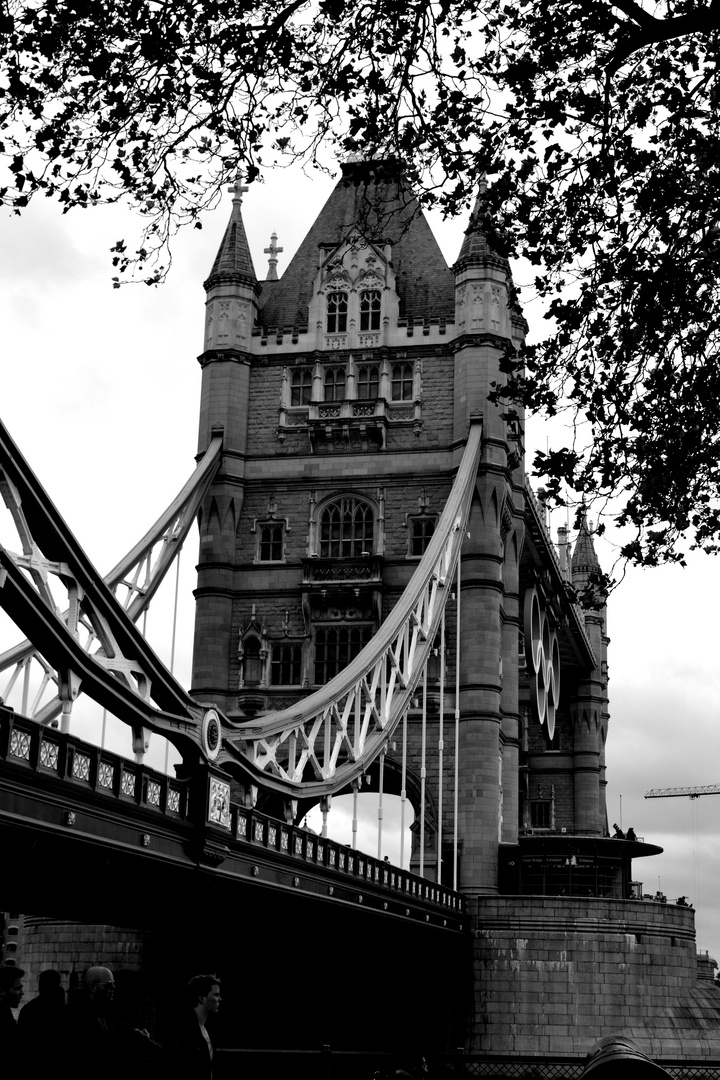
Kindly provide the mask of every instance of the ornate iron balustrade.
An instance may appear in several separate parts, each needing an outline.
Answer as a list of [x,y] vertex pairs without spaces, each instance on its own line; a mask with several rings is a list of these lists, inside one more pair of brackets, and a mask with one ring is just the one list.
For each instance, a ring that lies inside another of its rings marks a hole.
[[[356,903],[369,902],[368,890],[373,891],[375,908],[383,909],[382,893],[389,897],[383,908],[451,930],[463,930],[466,900],[451,889],[308,830],[230,802],[228,780],[218,771],[208,770],[204,797],[197,786],[189,797],[189,785],[70,735],[43,727],[0,706],[0,763],[11,771],[5,775],[33,775],[33,789],[60,782],[68,787],[62,824],[79,827],[80,819],[98,812],[106,800],[115,804],[114,819],[122,820],[131,806],[142,812],[134,821],[150,831],[140,834],[141,846],[150,847],[153,828],[164,819],[165,827],[183,823],[180,837],[189,840],[188,826],[210,826],[220,843],[219,852],[240,853],[257,862],[278,858],[298,867],[291,874],[320,870],[327,882],[327,896],[347,900],[349,887]],[[428,916],[418,916],[418,909],[427,909]]]
[[70,735],[42,727],[36,723],[13,716],[12,710],[0,709],[0,758],[12,765],[20,766],[42,776],[66,782],[89,792],[96,792],[120,802],[131,803],[155,813],[181,820],[187,819],[187,785],[179,783],[168,776]]

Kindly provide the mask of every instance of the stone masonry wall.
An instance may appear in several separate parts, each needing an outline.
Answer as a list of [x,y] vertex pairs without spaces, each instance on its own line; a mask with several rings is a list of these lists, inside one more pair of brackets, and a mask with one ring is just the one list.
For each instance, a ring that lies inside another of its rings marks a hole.
[[467,1048],[475,1052],[531,1054],[585,1054],[596,1039],[621,1032],[635,1039],[650,1057],[704,1057],[720,1055],[720,990],[706,984],[698,988],[693,910],[654,903],[599,899],[486,896],[473,899],[475,993]]
[[63,987],[67,990],[74,972],[78,977],[89,967],[99,965],[108,967],[115,973],[120,971],[138,973],[143,969],[144,952],[150,936],[136,930],[103,925],[86,925],[75,921],[33,916],[24,916],[23,955],[18,961],[26,972],[24,981],[26,1001],[35,996],[39,973],[46,969],[54,969],[63,973]]

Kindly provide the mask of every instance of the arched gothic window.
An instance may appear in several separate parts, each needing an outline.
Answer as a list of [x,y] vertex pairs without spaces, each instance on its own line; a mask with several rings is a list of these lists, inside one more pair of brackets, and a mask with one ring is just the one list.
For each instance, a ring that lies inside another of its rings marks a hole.
[[375,365],[361,365],[357,371],[357,398],[360,400],[376,400],[378,396],[379,380],[379,368]]
[[348,299],[348,294],[344,292],[331,292],[327,294],[326,321],[327,333],[345,333],[347,329]]
[[425,552],[434,533],[436,521],[435,517],[417,517],[411,519],[410,544],[410,557],[417,557],[422,556]]
[[392,401],[408,401],[413,399],[413,380],[414,372],[412,363],[401,363],[392,365]]
[[274,643],[272,647],[271,672],[271,685],[300,685],[302,668],[302,644],[297,642]]
[[374,518],[371,506],[367,503],[353,497],[344,497],[326,505],[321,512],[320,521],[320,556],[326,558],[344,558],[359,557],[364,553],[371,554],[373,550],[374,532]]
[[243,665],[243,681],[245,686],[256,686],[261,682],[262,674],[261,642],[255,637],[248,637],[244,642]]
[[360,332],[380,330],[381,312],[381,295],[380,290],[365,290],[360,293]]
[[282,524],[271,523],[260,526],[259,551],[259,561],[263,562],[272,561],[282,561],[283,557],[283,551],[284,529]]
[[298,406],[310,403],[312,395],[312,374],[309,369],[306,368],[293,371],[291,377],[291,406]]
[[335,368],[328,368],[325,373],[324,386],[324,398],[325,402],[339,402],[345,399],[346,374],[344,368],[337,367]]

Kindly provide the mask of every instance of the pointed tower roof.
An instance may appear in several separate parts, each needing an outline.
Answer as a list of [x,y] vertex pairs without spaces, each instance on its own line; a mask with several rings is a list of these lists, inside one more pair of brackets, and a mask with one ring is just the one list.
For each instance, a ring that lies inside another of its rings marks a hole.
[[590,529],[587,520],[587,509],[583,506],[581,512],[580,527],[573,551],[571,564],[573,583],[577,584],[581,576],[584,580],[588,574],[592,572],[601,571],[600,563],[596,553]]
[[454,319],[454,279],[427,221],[395,161],[382,160],[347,163],[343,165],[341,178],[279,281],[267,281],[262,284],[260,322],[267,328],[306,327],[308,318],[308,307],[320,262],[331,251],[352,236],[358,235],[382,250],[389,244],[391,262],[396,275],[401,316],[409,319]]
[[457,261],[453,267],[455,275],[470,266],[494,266],[509,273],[509,265],[508,260],[497,253],[488,243],[487,232],[488,216],[485,196],[487,191],[487,181],[484,174],[478,186],[478,193]]
[[208,278],[204,284],[206,291],[216,285],[226,283],[250,285],[258,292],[259,288],[242,218],[242,196],[248,190],[238,179],[229,190],[233,193],[232,208],[230,219]]

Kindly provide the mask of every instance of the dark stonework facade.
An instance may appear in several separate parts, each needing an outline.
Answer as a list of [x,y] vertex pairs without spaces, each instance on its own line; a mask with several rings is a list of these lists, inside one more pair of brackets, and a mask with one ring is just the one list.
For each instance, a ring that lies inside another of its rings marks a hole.
[[[474,996],[468,1010],[467,1049],[493,1053],[583,1053],[597,1037],[625,1029],[654,1055],[701,1056],[719,1052],[720,991],[704,983],[702,1004],[689,1002],[696,984],[693,913],[632,900],[632,859],[657,853],[651,845],[610,839],[605,804],[605,745],[608,729],[607,631],[604,601],[584,610],[575,599],[599,565],[586,524],[572,542],[563,529],[555,544],[524,474],[523,420],[488,403],[505,353],[521,344],[526,330],[506,261],[489,248],[474,213],[455,265],[448,267],[416,202],[390,165],[349,165],[282,276],[258,281],[246,239],[239,196],[208,281],[199,448],[203,453],[214,431],[224,432],[223,465],[201,513],[193,694],[216,703],[238,722],[286,706],[330,680],[367,642],[405,589],[451,488],[472,416],[483,416],[483,450],[461,563],[459,697],[449,676],[442,715],[444,791],[453,790],[456,706],[459,712],[459,887],[474,904]],[[442,825],[443,880],[451,882],[452,797],[447,796],[438,822],[438,762],[428,757],[424,872],[438,874],[438,826]],[[409,713],[409,796],[418,808],[422,693]],[[437,745],[441,721],[439,675],[430,671],[427,688],[428,745]],[[445,646],[448,673],[455,671],[456,607],[450,604]],[[398,751],[387,756],[384,790],[399,791]],[[413,868],[419,865],[419,832],[414,832]]]

